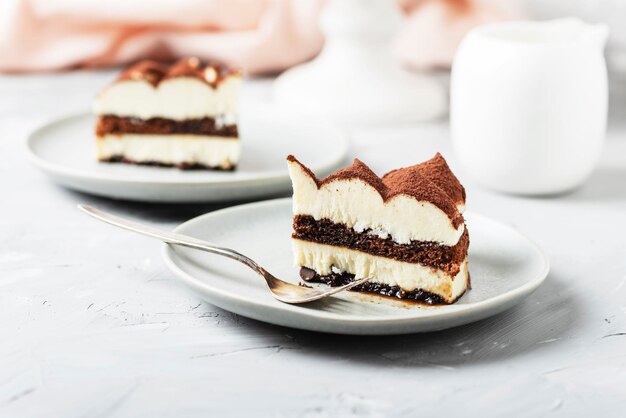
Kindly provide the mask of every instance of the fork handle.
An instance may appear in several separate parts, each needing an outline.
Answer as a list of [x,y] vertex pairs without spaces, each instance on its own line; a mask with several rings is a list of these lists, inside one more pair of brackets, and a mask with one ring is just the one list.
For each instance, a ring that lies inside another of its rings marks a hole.
[[160,229],[133,221],[111,214],[88,205],[80,205],[77,207],[82,211],[91,216],[106,223],[147,236],[158,239],[166,243],[179,245],[200,250],[230,258],[240,262],[247,266],[259,274],[263,274],[264,270],[254,261],[248,257],[234,250],[216,245],[193,237]]

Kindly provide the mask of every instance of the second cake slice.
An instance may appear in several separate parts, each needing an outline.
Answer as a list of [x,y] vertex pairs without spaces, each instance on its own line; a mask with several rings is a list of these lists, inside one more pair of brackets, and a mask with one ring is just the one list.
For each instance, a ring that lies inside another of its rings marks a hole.
[[95,110],[98,117],[96,132],[97,156],[100,161],[169,166],[185,169],[194,168],[233,170],[237,164],[240,156],[240,143],[238,135],[237,118],[238,96],[242,78],[240,72],[215,65],[205,65],[195,58],[187,58],[168,67],[152,61],[143,61],[127,69],[114,83],[103,90],[96,101]]

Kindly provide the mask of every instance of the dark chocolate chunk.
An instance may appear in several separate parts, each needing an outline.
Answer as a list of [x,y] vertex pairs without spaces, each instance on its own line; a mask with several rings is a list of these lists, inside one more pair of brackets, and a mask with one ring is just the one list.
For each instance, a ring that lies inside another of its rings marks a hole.
[[300,271],[300,275],[303,280],[311,280],[315,277],[316,273],[313,269],[305,268],[307,267],[302,267]]

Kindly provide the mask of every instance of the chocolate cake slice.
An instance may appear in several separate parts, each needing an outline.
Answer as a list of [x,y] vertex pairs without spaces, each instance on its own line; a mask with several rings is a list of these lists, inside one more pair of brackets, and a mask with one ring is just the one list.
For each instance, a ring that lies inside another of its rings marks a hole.
[[370,277],[369,282],[354,289],[431,304],[450,304],[459,299],[469,287],[467,260],[469,237],[462,214],[465,207],[465,190],[451,171],[443,157],[439,153],[432,159],[417,165],[392,171],[381,178],[358,159],[351,165],[321,180],[293,156],[287,158],[293,189],[293,247],[296,265],[301,267],[301,276],[305,281],[322,282],[333,286],[345,284],[357,278]]
[[237,125],[238,98],[242,77],[239,71],[213,64],[203,64],[196,58],[187,58],[169,66],[150,61],[143,61],[129,68],[120,75],[116,81],[101,92],[95,103],[95,111],[98,117],[96,128],[97,157],[100,161],[142,164],[223,170],[233,170],[241,157]]

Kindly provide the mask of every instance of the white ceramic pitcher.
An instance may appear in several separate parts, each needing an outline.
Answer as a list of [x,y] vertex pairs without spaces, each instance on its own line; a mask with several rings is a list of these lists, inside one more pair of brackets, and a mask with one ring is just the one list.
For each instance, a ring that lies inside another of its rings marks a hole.
[[600,155],[605,136],[608,100],[607,75],[603,51],[609,29],[603,24],[591,25],[574,18],[539,22],[506,22],[481,26],[470,32],[459,47],[453,64],[451,82],[451,131],[454,149],[460,161],[474,178],[489,187],[506,192],[524,194],[550,194],[562,192],[576,187],[590,175]]

